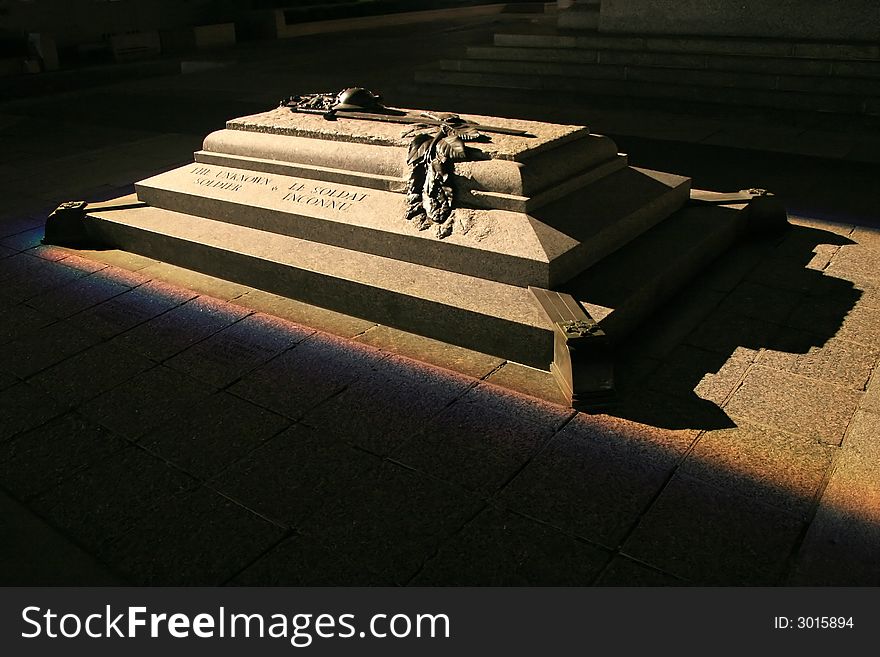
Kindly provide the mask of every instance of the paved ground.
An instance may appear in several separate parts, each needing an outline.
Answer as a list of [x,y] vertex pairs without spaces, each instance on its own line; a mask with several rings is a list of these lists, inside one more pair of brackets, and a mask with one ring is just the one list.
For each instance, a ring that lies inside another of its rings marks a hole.
[[[412,68],[489,35],[491,24],[448,24],[395,35],[380,32],[241,47],[221,68],[0,105],[3,146],[0,228],[0,580],[4,584],[524,584],[681,585],[880,584],[880,277],[880,243],[874,165],[691,143],[621,136],[635,163],[694,175],[700,185],[724,190],[759,184],[787,195],[797,224],[778,241],[741,246],[724,257],[620,351],[620,403],[611,415],[578,415],[555,403],[555,390],[537,372],[119,252],[83,253],[38,245],[46,210],[65,199],[115,197],[139,178],[187,160],[204,135],[229,117],[267,109],[288,92],[346,87],[353,79],[378,89],[406,89]],[[370,51],[383,66],[356,56]]]

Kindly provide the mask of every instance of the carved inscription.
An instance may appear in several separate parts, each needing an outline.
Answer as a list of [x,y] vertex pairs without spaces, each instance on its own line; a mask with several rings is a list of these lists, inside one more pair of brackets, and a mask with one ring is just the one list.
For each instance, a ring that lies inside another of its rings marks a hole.
[[347,211],[354,203],[359,203],[368,198],[368,194],[350,191],[319,185],[309,186],[305,183],[293,183],[282,200],[318,207],[324,207],[340,211]]
[[284,192],[281,201],[303,204],[314,207],[320,207],[342,212],[348,211],[351,207],[368,199],[370,194],[307,182],[296,182],[287,186],[285,190],[279,190],[278,184],[283,184],[265,175],[214,169],[210,167],[196,166],[189,171],[195,178],[195,185],[219,189],[231,192],[238,192],[246,186],[256,186],[274,192]]

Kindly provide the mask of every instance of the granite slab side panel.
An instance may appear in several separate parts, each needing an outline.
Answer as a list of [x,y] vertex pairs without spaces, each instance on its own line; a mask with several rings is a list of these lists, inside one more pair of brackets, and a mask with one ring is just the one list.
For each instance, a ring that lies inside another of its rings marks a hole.
[[509,211],[460,208],[454,210],[456,228],[451,236],[438,240],[433,229],[419,231],[413,223],[405,220],[405,198],[400,194],[274,175],[260,174],[245,170],[193,164],[136,183],[138,199],[155,207],[397,259],[521,286],[535,285],[547,288],[550,283],[550,259],[576,247],[576,241],[561,232],[537,225],[529,215]]
[[[501,158],[493,147],[500,137],[541,145],[539,137],[516,137],[486,133],[486,140],[467,142],[468,161],[454,163],[456,177],[461,179],[461,190],[479,190],[505,194],[530,196],[546,190],[582,172],[617,157],[617,146],[609,137],[591,134],[585,128],[581,132],[551,145],[524,151],[514,159]],[[262,132],[226,129],[212,133],[205,138],[203,152],[252,158],[298,166],[318,179],[325,180],[325,169],[341,183],[356,184],[366,176],[405,179],[409,174],[407,159],[409,137],[398,143],[363,143]],[[395,126],[401,134],[409,126]]]

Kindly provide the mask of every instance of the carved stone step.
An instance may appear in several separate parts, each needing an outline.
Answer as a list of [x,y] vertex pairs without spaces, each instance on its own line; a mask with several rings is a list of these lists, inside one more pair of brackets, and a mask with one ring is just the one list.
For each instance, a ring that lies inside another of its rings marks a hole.
[[576,6],[567,11],[559,12],[557,19],[557,25],[563,29],[598,29],[599,25],[599,5],[591,6]]
[[536,47],[471,46],[465,51],[468,59],[483,59],[503,61],[544,61],[562,63],[599,64],[614,66],[635,66],[665,68],[749,72],[793,76],[823,76],[844,78],[869,79],[880,78],[880,61],[844,61],[825,58],[781,57],[734,54],[716,54],[638,50]]
[[864,61],[880,61],[880,45],[872,43],[857,43],[810,41],[793,41],[777,39],[756,39],[721,37],[642,35],[589,32],[554,33],[545,31],[536,34],[534,30],[524,31],[520,33],[495,33],[493,43],[497,46],[596,49],[737,55],[824,59],[859,62]]
[[527,289],[370,254],[139,204],[133,195],[88,207],[87,224],[92,235],[118,248],[228,280],[370,320],[532,366],[546,368],[552,360],[553,330]]
[[461,87],[494,88],[583,94],[588,97],[603,96],[661,98],[692,102],[767,107],[795,110],[861,114],[880,114],[880,99],[875,97],[768,89],[754,89],[631,80],[600,79],[580,77],[525,75],[423,69],[416,72],[416,82]]
[[[529,76],[559,76],[567,79],[578,78],[656,83],[673,85],[809,92],[821,88],[824,94],[835,93],[857,96],[880,96],[880,79],[870,79],[807,75],[780,75],[778,71],[772,69],[772,63],[766,63],[762,70],[748,71],[684,66],[681,60],[677,66],[669,66],[663,63],[648,66],[618,63],[604,63],[609,59],[613,61],[631,59],[643,53],[628,53],[623,57],[603,57],[600,63],[575,63],[551,61],[533,61],[496,59],[442,60],[439,65],[442,70]],[[795,61],[802,72],[812,70],[830,70],[831,65],[827,63],[813,60]],[[790,64],[789,60],[781,60],[783,67]]]

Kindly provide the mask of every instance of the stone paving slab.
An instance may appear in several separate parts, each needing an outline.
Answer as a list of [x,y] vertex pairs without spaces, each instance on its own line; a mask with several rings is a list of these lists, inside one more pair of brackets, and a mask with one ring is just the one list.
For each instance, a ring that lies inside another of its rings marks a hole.
[[744,347],[751,349],[757,349],[769,345],[779,330],[778,325],[763,319],[741,314],[736,309],[719,307],[685,339],[686,344],[708,351],[712,351],[725,355],[733,353],[737,348]]
[[880,308],[873,305],[865,292],[854,287],[837,293],[805,298],[785,321],[786,325],[824,337],[830,338],[834,337],[858,344],[863,348],[875,348],[880,341]]
[[867,249],[880,250],[880,234],[878,231],[868,227],[856,226],[850,235],[851,239],[861,246]]
[[68,413],[0,444],[0,479],[4,488],[21,500],[26,500],[52,489],[68,476],[125,447],[127,443],[115,436],[109,431],[82,418],[74,413]]
[[[693,394],[672,394],[668,391],[661,391],[638,387],[622,392],[613,413],[617,417],[658,429],[657,438],[666,438],[669,445],[675,451],[684,452],[701,430],[729,428],[735,426],[735,422],[718,406]],[[672,430],[670,434],[662,430]]]
[[122,293],[92,307],[75,314],[68,318],[70,323],[90,333],[109,339],[156,317],[196,297],[196,293],[180,289],[159,281],[152,280],[132,289],[127,289]]
[[566,406],[562,406],[534,396],[514,393],[488,382],[481,382],[472,386],[461,398],[461,403],[466,403],[478,405],[501,414],[520,418],[534,423],[540,426],[549,425],[556,429],[560,428],[575,414],[573,410]]
[[138,442],[143,448],[197,478],[205,480],[234,463],[267,440],[289,426],[289,420],[227,393],[221,392],[201,400],[198,405],[184,413],[168,419],[159,427],[140,438]]
[[292,419],[299,419],[315,406],[339,393],[355,380],[379,369],[382,362],[389,355],[371,347],[352,344],[342,340],[325,336],[314,336],[274,358],[230,387],[230,392]]
[[124,586],[124,581],[110,571],[91,555],[70,541],[23,506],[4,493],[0,492],[0,531],[5,539],[0,542],[0,586]]
[[79,279],[65,286],[52,290],[29,299],[26,304],[41,311],[50,316],[61,319],[68,318],[72,315],[102,303],[132,289],[111,274],[107,275],[102,271]]
[[875,290],[880,286],[880,253],[875,249],[854,245],[842,247],[825,270],[828,275],[852,281],[862,287]]
[[[861,345],[841,339],[833,338],[818,347],[809,347],[806,353],[800,353],[804,345],[816,340],[814,335],[798,331],[778,336],[774,343],[775,349],[762,350],[757,360],[757,364],[835,384],[857,391],[864,390],[880,355],[880,347]],[[788,349],[784,342],[790,343]]]
[[[766,426],[774,427],[798,435],[807,436],[829,445],[840,445],[847,427],[857,407],[862,395],[842,387],[764,367],[756,366],[751,369],[743,383],[723,409],[734,418],[742,418]],[[811,413],[805,413],[803,409],[811,409]]]
[[[22,253],[53,262],[58,262],[73,257],[71,251],[51,245],[38,244],[38,245],[25,249]],[[90,261],[82,258],[79,262],[89,268],[88,270],[93,272],[102,269],[105,263],[101,263]]]
[[5,441],[19,433],[39,426],[70,409],[37,386],[24,382],[16,382],[0,392],[0,437],[0,441]]
[[741,422],[737,428],[707,432],[702,435],[679,469],[681,473],[780,509],[801,520],[807,520],[814,506],[832,462],[833,449],[813,439],[771,430]]
[[283,529],[248,511],[231,500],[203,487],[164,500],[139,519],[126,533],[100,548],[99,555],[111,568],[133,583],[140,585],[219,585],[226,582],[282,538]]
[[806,262],[784,257],[765,260],[756,266],[747,276],[748,280],[796,294],[817,296],[826,295],[830,297],[844,294],[852,288],[852,284],[844,277],[840,278],[828,274],[827,267],[821,273],[813,269],[806,268],[806,264],[813,260],[812,256]]
[[802,532],[803,523],[782,512],[731,492],[682,475],[676,475],[660,496],[623,547],[623,553],[667,572],[684,578],[697,585],[777,585],[782,583],[788,560]]
[[160,365],[138,374],[80,406],[79,411],[86,416],[129,440],[136,440],[154,428],[170,422],[176,422],[199,407],[211,393],[215,392],[214,388],[199,382],[186,375]]
[[20,379],[10,374],[4,372],[0,372],[0,391],[4,390],[20,382]]
[[313,330],[261,313],[254,313],[223,329],[201,342],[187,349],[165,362],[168,367],[178,370],[218,388],[225,387],[284,351],[291,348],[313,334]]
[[620,420],[614,421],[608,426],[600,419],[579,415],[549,442],[500,494],[499,501],[507,507],[530,517],[539,518],[568,532],[598,544],[613,548],[621,542],[665,484],[681,455],[665,445],[671,433]]
[[245,317],[251,313],[247,309],[203,296],[199,296],[128,331],[112,340],[121,346],[135,351],[158,362],[163,361]]
[[230,584],[242,586],[389,586],[395,583],[394,578],[388,574],[381,575],[365,570],[357,558],[320,545],[301,535],[295,535],[282,542],[235,577]]
[[404,584],[411,580],[442,543],[462,528],[483,506],[477,499],[455,486],[417,473],[386,461],[351,484],[346,481],[340,482],[346,493],[331,493],[326,502],[302,524],[301,530],[304,535],[336,553],[335,557],[356,563],[363,569],[391,582]]
[[868,384],[865,396],[862,401],[861,408],[871,412],[880,414],[880,368],[875,368],[874,372],[871,379]]
[[493,495],[521,470],[553,433],[552,425],[542,427],[513,416],[505,416],[468,403],[455,403],[430,420],[426,427],[393,452],[392,458],[404,465],[460,485],[469,490],[485,495]]
[[103,545],[120,537],[160,502],[197,486],[197,482],[183,473],[135,446],[130,446],[72,475],[33,501],[32,508],[42,517],[93,553]]
[[303,422],[311,426],[318,427],[330,435],[378,455],[387,456],[420,431],[439,413],[475,383],[461,375],[441,370],[437,370],[397,357],[391,357],[381,362],[381,371],[367,373],[338,394],[329,398],[304,416]]
[[[26,254],[22,254],[24,270],[17,274],[8,278],[4,283],[0,296],[11,302],[21,302],[69,284],[90,273],[58,263],[53,263],[44,259],[34,257]],[[19,256],[2,261],[6,264]]]
[[[489,507],[440,548],[437,554],[410,583],[415,586],[582,586],[591,585],[610,557],[607,551],[567,535],[553,528],[513,513]],[[488,561],[485,555],[493,555]]]
[[296,528],[333,494],[348,498],[346,487],[355,485],[366,471],[380,467],[380,459],[302,424],[297,425],[273,437],[233,463],[209,482],[212,487],[257,513],[285,527]]
[[689,397],[694,394],[701,398],[721,406],[739,385],[758,354],[756,350],[738,346],[729,356],[687,345],[680,345],[644,380],[644,385],[658,391]]
[[0,347],[0,366],[9,372],[23,378],[29,377],[55,365],[80,352],[100,342],[99,338],[84,332],[63,320],[39,328]]
[[26,306],[0,301],[0,344],[4,344],[27,336],[37,330],[47,326],[55,321],[53,317],[37,310]]
[[29,380],[44,389],[61,402],[76,406],[120,385],[129,379],[153,367],[154,363],[141,355],[110,342],[104,342],[81,352],[35,375]]
[[39,246],[43,237],[44,231],[42,226],[35,227],[15,234],[12,234],[0,239],[0,245],[16,251],[24,251]]
[[781,323],[793,310],[799,300],[799,296],[791,291],[770,287],[751,281],[746,281],[732,291],[719,306],[719,312],[732,314],[771,323]]
[[880,563],[877,559],[877,547],[880,537],[880,465],[880,415],[860,410],[851,426],[820,504],[800,551],[800,556],[789,583],[793,585],[880,586]]

